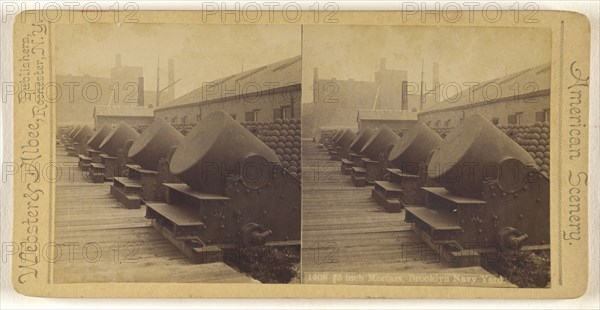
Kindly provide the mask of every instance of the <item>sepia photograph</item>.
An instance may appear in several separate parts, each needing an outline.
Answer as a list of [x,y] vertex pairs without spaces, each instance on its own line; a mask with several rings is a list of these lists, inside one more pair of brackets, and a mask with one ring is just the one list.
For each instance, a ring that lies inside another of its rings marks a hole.
[[211,298],[239,299],[246,308],[256,306],[241,298],[257,299],[297,299],[363,299],[368,306],[373,299],[568,299],[590,294],[595,278],[592,216],[596,208],[588,208],[593,159],[592,129],[598,126],[589,95],[598,89],[590,78],[590,20],[583,14],[566,11],[528,10],[524,3],[508,10],[423,10],[415,3],[398,10],[361,10],[353,6],[340,9],[331,3],[293,3],[277,8],[248,3],[224,10],[225,4],[210,3],[197,10],[134,9],[133,2],[100,9],[8,11],[13,28],[0,32],[9,35],[8,73],[3,69],[3,131],[9,148],[3,152],[2,231],[3,280],[18,296],[93,298]]
[[303,176],[303,279],[304,283],[395,285],[445,285],[499,287],[550,287],[550,130],[551,32],[547,29],[466,27],[340,26],[305,26],[303,30],[303,83],[314,87],[303,89],[303,159],[306,166]]
[[61,256],[53,265],[54,283],[97,282],[155,282],[300,283],[301,133],[301,27],[293,25],[221,25],[88,23],[81,25],[57,25],[56,30],[56,82],[65,92],[56,105],[56,156],[59,163],[74,167],[56,183],[56,217],[55,240],[63,254],[73,248],[74,257]]

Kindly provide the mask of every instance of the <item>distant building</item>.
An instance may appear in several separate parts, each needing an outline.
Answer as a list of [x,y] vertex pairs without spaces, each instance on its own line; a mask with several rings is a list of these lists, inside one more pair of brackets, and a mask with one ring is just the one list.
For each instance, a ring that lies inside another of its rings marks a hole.
[[[94,106],[153,106],[157,95],[155,90],[145,90],[144,84],[143,67],[123,65],[121,55],[116,54],[114,67],[109,69],[109,77],[82,75],[56,75],[56,82],[60,89],[60,96],[57,103],[57,113],[60,124],[78,124],[83,123],[92,124],[94,120],[93,116]],[[165,102],[174,99],[174,88],[170,87],[161,94],[161,100]],[[169,83],[173,83],[174,75],[174,65],[173,60],[169,60]],[[62,118],[66,114],[68,118]]]
[[153,108],[133,106],[96,106],[93,111],[94,125],[94,129],[97,130],[106,125],[113,126],[113,127],[123,121],[134,128],[140,126],[142,127],[147,126],[153,122],[154,118]]
[[418,119],[433,128],[448,127],[454,127],[464,118],[477,113],[482,115],[497,125],[518,124],[529,124],[539,121],[550,121],[550,102],[551,68],[550,62],[508,75],[484,82],[430,107],[418,113]]
[[240,122],[254,121],[259,122],[271,122],[277,118],[301,118],[300,105],[301,93],[302,59],[300,55],[291,58],[239,73],[210,82],[205,82],[202,86],[155,109],[155,117],[169,121],[173,126],[195,124],[205,116],[216,110],[223,110],[227,112],[235,119]]
[[358,132],[367,127],[376,131],[385,126],[393,130],[396,129],[408,129],[417,122],[417,112],[405,110],[359,110],[357,114]]
[[[313,96],[313,102],[310,108],[313,120],[310,126],[304,126],[303,130],[313,136],[319,136],[319,131],[324,128],[344,128],[357,129],[357,111],[361,110],[402,111],[408,111],[415,115],[424,106],[430,105],[430,101],[436,100],[434,96],[423,96],[412,88],[416,84],[408,81],[407,71],[390,69],[386,67],[386,60],[381,58],[379,71],[375,72],[374,81],[339,80],[335,78],[329,79],[320,79],[317,67],[314,69],[313,78],[314,87]],[[434,63],[433,70],[433,85],[437,85],[438,77],[438,66]],[[422,102],[421,97],[428,102]]]

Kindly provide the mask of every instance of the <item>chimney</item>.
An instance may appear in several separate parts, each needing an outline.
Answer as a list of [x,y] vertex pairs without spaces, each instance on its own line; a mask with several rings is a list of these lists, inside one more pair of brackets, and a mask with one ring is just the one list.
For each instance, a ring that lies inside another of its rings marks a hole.
[[120,68],[122,65],[121,58],[121,54],[116,54],[115,57],[115,68]]
[[144,105],[144,78],[142,77],[138,77],[138,100],[137,105],[141,107],[145,106]]
[[315,83],[318,79],[319,78],[318,73],[318,68],[314,68],[313,71],[313,79]]
[[433,64],[432,75],[432,80],[433,84],[432,88],[435,89],[437,89],[439,82],[439,66],[438,62],[434,62]]
[[386,68],[386,59],[384,58],[380,58],[380,71],[384,71]]

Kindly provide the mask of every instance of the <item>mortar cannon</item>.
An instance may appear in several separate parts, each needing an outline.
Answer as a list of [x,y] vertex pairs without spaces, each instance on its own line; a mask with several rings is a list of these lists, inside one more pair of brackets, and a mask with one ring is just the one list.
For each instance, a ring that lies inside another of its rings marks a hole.
[[99,150],[100,145],[105,138],[112,130],[112,129],[109,125],[105,125],[97,131],[96,130],[95,134],[91,136],[87,143],[90,148],[95,150]]
[[372,196],[377,202],[389,212],[400,212],[405,205],[425,204],[425,193],[421,189],[422,186],[439,186],[427,177],[427,164],[433,153],[439,146],[443,139],[425,124],[419,122],[414,125],[403,137],[394,144],[388,156],[389,163],[395,167],[387,168],[388,176],[388,180],[380,181],[376,181],[372,192]]
[[79,162],[78,164],[81,169],[86,171],[89,170],[90,164],[93,162],[97,163],[101,163],[100,153],[101,153],[98,149],[101,143],[107,135],[112,129],[110,126],[106,125],[98,130],[88,139],[87,143],[87,147],[86,154],[79,154]]
[[86,125],[83,125],[79,131],[74,135],[73,139],[75,142],[82,143],[86,143],[89,138],[94,134],[94,132],[91,128]]
[[340,160],[341,157],[340,152],[342,148],[340,144],[340,139],[350,130],[346,129],[340,129],[333,137],[330,142],[328,146],[328,151],[331,160]]
[[387,169],[387,155],[391,149],[391,147],[400,137],[393,131],[384,125],[377,133],[372,135],[365,143],[360,152],[362,156],[360,159],[360,165],[356,165],[352,169],[351,175],[353,184],[358,187],[362,187],[372,183],[376,180],[380,180],[384,178],[386,167]]
[[357,135],[350,129],[345,129],[342,133],[338,138],[335,143],[336,147],[334,155],[332,155],[332,160],[349,159],[349,147]]
[[83,125],[78,125],[69,133],[68,137],[72,140],[79,131],[81,130],[82,126]]
[[531,164],[532,158],[522,148],[486,119],[479,115],[473,115],[463,120],[440,144],[428,163],[428,176],[444,187],[421,187],[426,194],[425,205],[405,206],[406,213],[405,221],[412,223],[413,230],[447,260],[462,266],[479,264],[481,259],[500,252],[509,253],[517,251],[549,249],[550,233],[549,224],[549,179],[543,175]]
[[119,149],[124,147],[125,143],[129,140],[135,140],[139,135],[139,133],[125,122],[120,122],[110,133],[109,132],[99,146],[99,150],[106,154],[110,156],[116,157]]
[[371,129],[370,128],[366,128],[361,131],[358,134],[352,142],[349,147],[350,151],[356,154],[359,154],[362,150],[365,144],[368,142],[375,132]]
[[167,122],[164,120],[157,118],[149,127],[145,129],[139,137],[135,141],[129,150],[128,156],[137,164],[143,168],[149,170],[157,170],[159,161],[162,158],[166,158],[167,154],[172,147],[179,145],[184,136]]
[[236,245],[282,246],[299,245],[300,235],[300,181],[288,173],[281,165],[274,151],[223,111],[218,111],[208,115],[189,132],[173,153],[170,163],[170,171],[184,183],[166,183],[166,203],[147,202],[146,217],[153,220],[153,225],[195,262],[204,263],[222,259],[222,249]]
[[435,179],[439,184],[455,194],[475,198],[481,198],[485,179],[495,179],[502,188],[508,191],[515,191],[524,185],[528,165],[536,165],[529,154],[520,146],[490,122],[480,115],[476,114],[466,119],[446,137],[431,159],[429,166],[430,177]]
[[419,121],[399,140],[395,143],[388,156],[388,161],[397,168],[401,169],[403,173],[418,174],[422,169],[419,167],[426,166],[433,153],[439,146],[442,141],[441,137],[426,125]]
[[365,128],[356,135],[354,139],[350,144],[348,148],[348,153],[347,157],[341,159],[342,163],[341,167],[341,171],[345,174],[351,174],[353,167],[361,167],[363,163],[361,159],[363,155],[360,155],[360,152],[366,143],[375,132],[369,128]]
[[[111,194],[127,208],[133,209],[140,208],[142,201],[163,201],[166,189],[163,185],[164,182],[180,182],[168,172],[167,174],[159,172],[159,170],[168,171],[168,160],[178,144],[183,140],[184,136],[167,122],[161,119],[155,119],[153,123],[141,133],[139,137],[134,141],[128,140],[132,143],[128,150],[127,158],[131,160],[131,163],[125,163],[124,167],[126,177],[114,177],[111,187]],[[166,165],[167,169],[160,169]]]
[[94,132],[86,125],[81,125],[78,129],[71,134],[70,143],[67,147],[67,151],[69,156],[77,156],[80,154],[85,154],[87,149],[87,145],[86,143],[89,138]]
[[74,156],[74,147],[73,149],[74,144],[73,137],[78,133],[81,128],[81,124],[76,126],[71,129],[73,130],[68,131],[63,141],[64,143],[65,149],[70,156]]
[[93,182],[102,182],[105,180],[110,180],[112,181],[115,176],[121,176],[125,163],[123,159],[126,156],[128,149],[139,135],[134,129],[124,122],[121,122],[109,132],[100,144],[98,150],[103,153],[99,155],[100,159],[100,163],[92,162],[89,169],[89,176]]

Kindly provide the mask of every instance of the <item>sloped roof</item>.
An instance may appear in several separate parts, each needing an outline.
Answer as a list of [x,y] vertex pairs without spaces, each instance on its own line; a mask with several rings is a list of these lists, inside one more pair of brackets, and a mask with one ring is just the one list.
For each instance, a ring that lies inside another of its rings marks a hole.
[[357,120],[380,120],[384,121],[403,120],[412,120],[417,121],[417,112],[413,112],[409,110],[373,110],[359,109],[357,115]]
[[[541,93],[546,92],[550,89],[551,81],[551,63],[546,63],[504,76],[483,82],[473,87],[470,87],[460,93],[437,104],[433,104],[419,113],[427,113],[442,110],[450,110],[459,108],[463,108],[468,105],[505,99],[514,98],[518,96],[522,98],[535,93]],[[495,93],[499,89],[499,94]]]
[[116,116],[139,117],[154,117],[154,111],[150,108],[134,106],[103,105],[99,105],[94,108],[94,116]]
[[301,62],[302,56],[296,56],[278,62],[246,71],[203,84],[202,86],[159,107],[155,110],[167,109],[183,105],[200,103],[208,101],[217,100],[241,94],[248,95],[260,90],[267,91],[271,89],[292,85],[301,84]]

